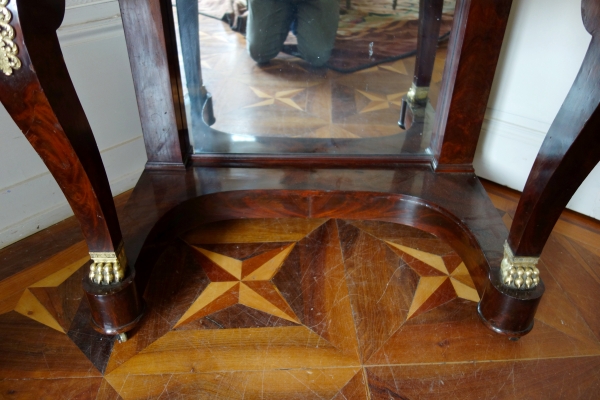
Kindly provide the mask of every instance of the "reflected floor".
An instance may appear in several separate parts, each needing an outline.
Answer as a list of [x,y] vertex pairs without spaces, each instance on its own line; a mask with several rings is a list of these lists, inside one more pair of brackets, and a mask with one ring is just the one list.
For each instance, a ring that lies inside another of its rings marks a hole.
[[[253,137],[323,139],[354,139],[377,138],[399,135],[398,141],[393,147],[401,150],[404,131],[397,126],[402,98],[410,88],[415,61],[413,57],[381,65],[350,74],[342,74],[323,68],[312,68],[301,59],[282,53],[268,64],[259,66],[247,55],[245,37],[232,31],[225,23],[208,17],[200,16],[200,33],[203,77],[205,85],[213,97],[216,123],[212,126],[215,130],[228,133],[238,141],[249,140]],[[446,49],[443,45],[438,51],[431,90],[429,119],[431,120],[439,91],[446,54]],[[429,143],[427,132],[432,121],[426,121],[418,135],[424,137],[409,153],[422,153]],[[374,148],[366,153],[384,152],[391,145],[387,142],[380,142],[386,144],[364,144],[364,148]],[[360,153],[355,149],[345,151],[349,153]]]

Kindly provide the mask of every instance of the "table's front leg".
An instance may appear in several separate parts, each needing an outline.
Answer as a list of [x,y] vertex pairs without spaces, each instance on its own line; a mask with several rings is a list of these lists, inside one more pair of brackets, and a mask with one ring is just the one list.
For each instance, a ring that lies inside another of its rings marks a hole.
[[597,33],[600,28],[600,8],[595,0],[583,0],[582,9],[586,28],[592,35],[592,40],[576,79],[547,134],[532,168],[516,211],[508,239],[504,247],[504,258],[501,265],[490,278],[492,285],[482,298],[480,312],[484,320],[493,328],[506,334],[519,336],[528,332],[533,325],[536,309],[544,290],[537,264],[547,241],[562,212],[577,189],[600,160],[600,62],[600,37]]
[[133,267],[128,265],[120,228],[107,176],[94,137],[67,70],[56,33],[64,15],[64,0],[39,0],[34,2],[18,0],[0,0],[0,24],[2,45],[0,49],[0,100],[18,126],[46,165],[63,192],[80,224],[92,258],[89,277],[84,278],[84,288],[92,310],[92,323],[101,333],[118,335],[128,331],[140,318],[142,306],[135,288]]

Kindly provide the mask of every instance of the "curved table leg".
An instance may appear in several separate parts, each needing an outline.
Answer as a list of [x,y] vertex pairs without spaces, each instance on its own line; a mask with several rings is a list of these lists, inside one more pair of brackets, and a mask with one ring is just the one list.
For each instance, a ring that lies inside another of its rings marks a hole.
[[135,288],[133,268],[128,266],[120,228],[109,184],[94,137],[65,65],[56,33],[64,15],[65,0],[39,0],[34,2],[19,0],[0,0],[0,27],[4,46],[0,52],[0,100],[46,165],[61,188],[80,224],[92,258],[89,278],[84,279],[83,285],[92,310],[92,323],[101,333],[116,334],[130,329],[141,316],[142,305]]
[[505,248],[504,258],[496,276],[490,277],[491,283],[480,304],[480,314],[490,327],[504,333],[518,335],[526,333],[531,329],[537,306],[543,293],[543,288],[536,265],[553,228],[573,194],[600,160],[600,66],[598,62],[600,55],[600,37],[595,34],[600,26],[600,6],[591,1],[584,1],[583,8],[584,22],[588,31],[594,35],[581,68],[571,89],[544,141],[536,159],[519,203]]

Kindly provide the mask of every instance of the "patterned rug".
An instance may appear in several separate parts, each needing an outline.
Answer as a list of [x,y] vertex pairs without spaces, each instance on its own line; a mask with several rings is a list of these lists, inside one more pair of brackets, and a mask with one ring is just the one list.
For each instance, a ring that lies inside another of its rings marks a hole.
[[[419,0],[376,0],[372,1],[354,0],[350,10],[345,9],[345,2],[341,1],[340,18],[337,35],[332,55],[326,66],[338,72],[352,72],[372,67],[381,63],[393,61],[415,55],[417,43]],[[241,27],[245,28],[245,24],[238,21],[244,18],[243,0],[199,0],[199,10],[200,14],[227,21],[234,29],[239,31]],[[455,0],[444,0],[444,5],[440,33],[440,42],[447,38],[452,24],[455,4]],[[285,44],[295,44],[294,38],[291,32]],[[293,52],[283,50],[296,56]]]

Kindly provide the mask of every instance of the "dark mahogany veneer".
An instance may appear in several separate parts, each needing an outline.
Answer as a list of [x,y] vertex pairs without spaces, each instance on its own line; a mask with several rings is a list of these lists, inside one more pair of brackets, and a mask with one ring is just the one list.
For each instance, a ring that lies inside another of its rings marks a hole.
[[[0,100],[53,174],[77,216],[91,252],[114,252],[123,238],[129,265],[125,279],[116,285],[98,286],[85,279],[83,286],[91,306],[93,325],[103,333],[114,334],[132,330],[144,313],[142,296],[157,257],[167,244],[185,231],[213,221],[244,218],[339,218],[389,221],[417,227],[443,238],[460,254],[471,273],[481,298],[479,313],[485,323],[495,331],[512,336],[522,336],[532,328],[535,311],[544,290],[543,282],[532,290],[507,289],[501,284],[499,269],[508,232],[472,170],[472,162],[512,1],[458,0],[438,108],[430,156],[420,157],[397,155],[330,156],[275,154],[220,154],[191,156],[176,49],[171,0],[119,0],[148,156],[147,165],[127,205],[122,235],[104,168],[90,128],[67,71],[56,34],[64,14],[64,0],[11,0],[9,5],[22,67],[9,76],[0,76]],[[573,192],[600,158],[600,147],[595,143],[600,121],[597,108],[600,97],[597,36],[600,8],[594,1],[584,1],[584,22],[594,38],[581,71],[542,148],[521,201],[508,242],[517,256],[539,256],[553,225]]]

